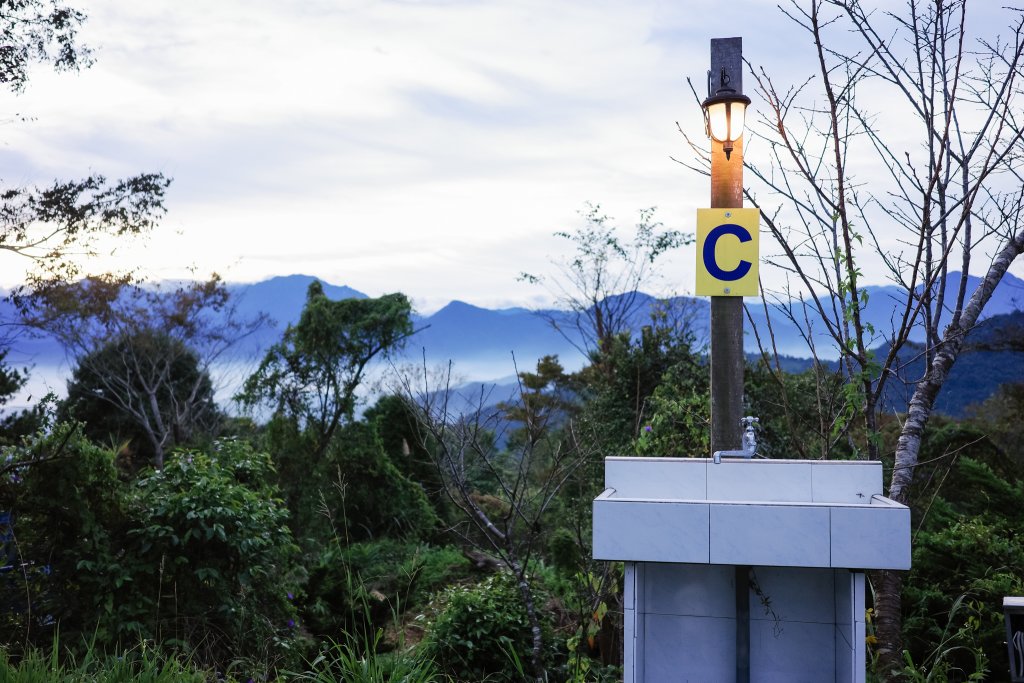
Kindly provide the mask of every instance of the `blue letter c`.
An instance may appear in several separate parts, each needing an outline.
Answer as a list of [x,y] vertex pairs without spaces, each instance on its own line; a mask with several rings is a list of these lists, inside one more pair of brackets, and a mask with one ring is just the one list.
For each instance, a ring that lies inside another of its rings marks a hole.
[[741,259],[735,269],[727,271],[719,267],[715,259],[716,242],[725,235],[732,235],[738,238],[741,243],[750,241],[752,237],[746,229],[736,224],[722,224],[710,231],[704,243],[703,250],[703,260],[708,273],[714,278],[721,281],[734,281],[742,279],[750,270],[753,265],[749,262]]

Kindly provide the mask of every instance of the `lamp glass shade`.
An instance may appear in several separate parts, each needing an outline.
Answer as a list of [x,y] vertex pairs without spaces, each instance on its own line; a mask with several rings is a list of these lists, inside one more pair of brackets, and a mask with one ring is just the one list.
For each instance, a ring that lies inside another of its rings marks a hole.
[[739,139],[743,133],[746,103],[739,101],[721,101],[708,104],[707,109],[709,132],[712,138],[721,142],[733,142]]

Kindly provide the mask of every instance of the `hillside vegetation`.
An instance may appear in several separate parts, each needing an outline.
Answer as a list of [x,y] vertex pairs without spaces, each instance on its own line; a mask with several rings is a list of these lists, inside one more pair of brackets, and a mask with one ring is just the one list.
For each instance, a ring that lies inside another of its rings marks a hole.
[[[173,380],[154,394],[154,411],[135,414],[102,401],[102,380],[79,370],[69,379],[68,399],[8,416],[4,424],[0,492],[4,564],[0,572],[5,665],[11,672],[58,666],[83,678],[127,660],[140,671],[189,671],[201,679],[518,681],[539,671],[551,681],[616,681],[621,667],[621,565],[590,560],[590,501],[601,491],[604,455],[703,456],[708,450],[708,371],[692,332],[662,312],[636,333],[620,330],[577,372],[567,373],[553,355],[523,370],[514,396],[480,393],[448,404],[444,373],[404,371],[359,411],[357,393],[369,363],[397,353],[414,330],[406,297],[332,299],[314,282],[299,317],[269,351],[238,397],[263,417],[256,420],[198,407],[209,394],[176,395],[206,371],[200,356],[167,368]],[[1015,432],[1024,403],[1024,383],[1007,382],[957,417],[941,418],[926,440],[914,506],[914,568],[907,581],[904,632],[909,660],[943,671],[1006,670],[1000,597],[1024,591],[1024,549],[1016,531],[1024,520],[1024,453]],[[762,420],[762,452],[770,457],[855,457],[832,437],[843,385],[839,371],[817,368],[777,373],[752,360],[747,369],[747,404]],[[993,319],[976,332],[971,353],[996,358],[1021,352],[1020,314]],[[105,344],[109,354],[142,362],[165,347],[137,335]],[[141,419],[174,423],[159,464]],[[882,420],[882,453],[898,435],[899,415]],[[1013,379],[1007,362],[987,380]],[[150,320],[166,333],[167,321]]]

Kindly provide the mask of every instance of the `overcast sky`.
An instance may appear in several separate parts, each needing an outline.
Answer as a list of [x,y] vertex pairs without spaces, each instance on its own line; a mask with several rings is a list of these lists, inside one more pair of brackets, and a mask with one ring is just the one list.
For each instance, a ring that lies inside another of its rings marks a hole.
[[[543,292],[515,280],[519,271],[547,271],[547,259],[566,252],[551,232],[575,227],[585,201],[600,203],[624,228],[633,225],[640,209],[654,205],[666,226],[693,231],[695,209],[707,205],[708,183],[669,159],[689,154],[675,122],[699,139],[703,122],[685,78],[703,87],[711,37],[744,36],[744,56],[786,81],[802,81],[812,63],[811,41],[768,0],[685,0],[433,1],[96,0],[72,3],[90,15],[82,38],[96,49],[96,65],[80,74],[55,74],[38,66],[24,95],[0,94],[0,119],[23,113],[33,119],[0,127],[0,174],[7,184],[41,183],[96,172],[115,177],[156,170],[173,177],[166,219],[149,240],[93,267],[140,265],[154,277],[180,277],[191,267],[241,282],[290,273],[307,273],[375,295],[402,290],[426,313],[454,298],[489,306],[539,304]],[[680,291],[693,290],[693,251],[683,251],[669,265],[667,286]],[[6,255],[0,263],[0,286],[17,283],[23,265]]]

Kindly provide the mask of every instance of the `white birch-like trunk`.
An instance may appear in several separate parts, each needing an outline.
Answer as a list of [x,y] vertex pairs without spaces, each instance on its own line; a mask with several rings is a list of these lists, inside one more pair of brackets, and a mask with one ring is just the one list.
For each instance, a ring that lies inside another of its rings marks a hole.
[[[976,324],[982,311],[1010,265],[1024,250],[1024,229],[1009,240],[995,258],[959,318],[954,318],[945,331],[923,380],[918,384],[910,401],[907,417],[897,444],[894,467],[889,489],[889,497],[899,503],[908,504],[911,485],[919,458],[922,436],[938,395],[964,345],[967,334]],[[879,574],[880,578],[875,594],[876,628],[881,647],[882,671],[887,672],[902,666],[901,646],[901,611],[902,573],[893,571],[884,571]]]

